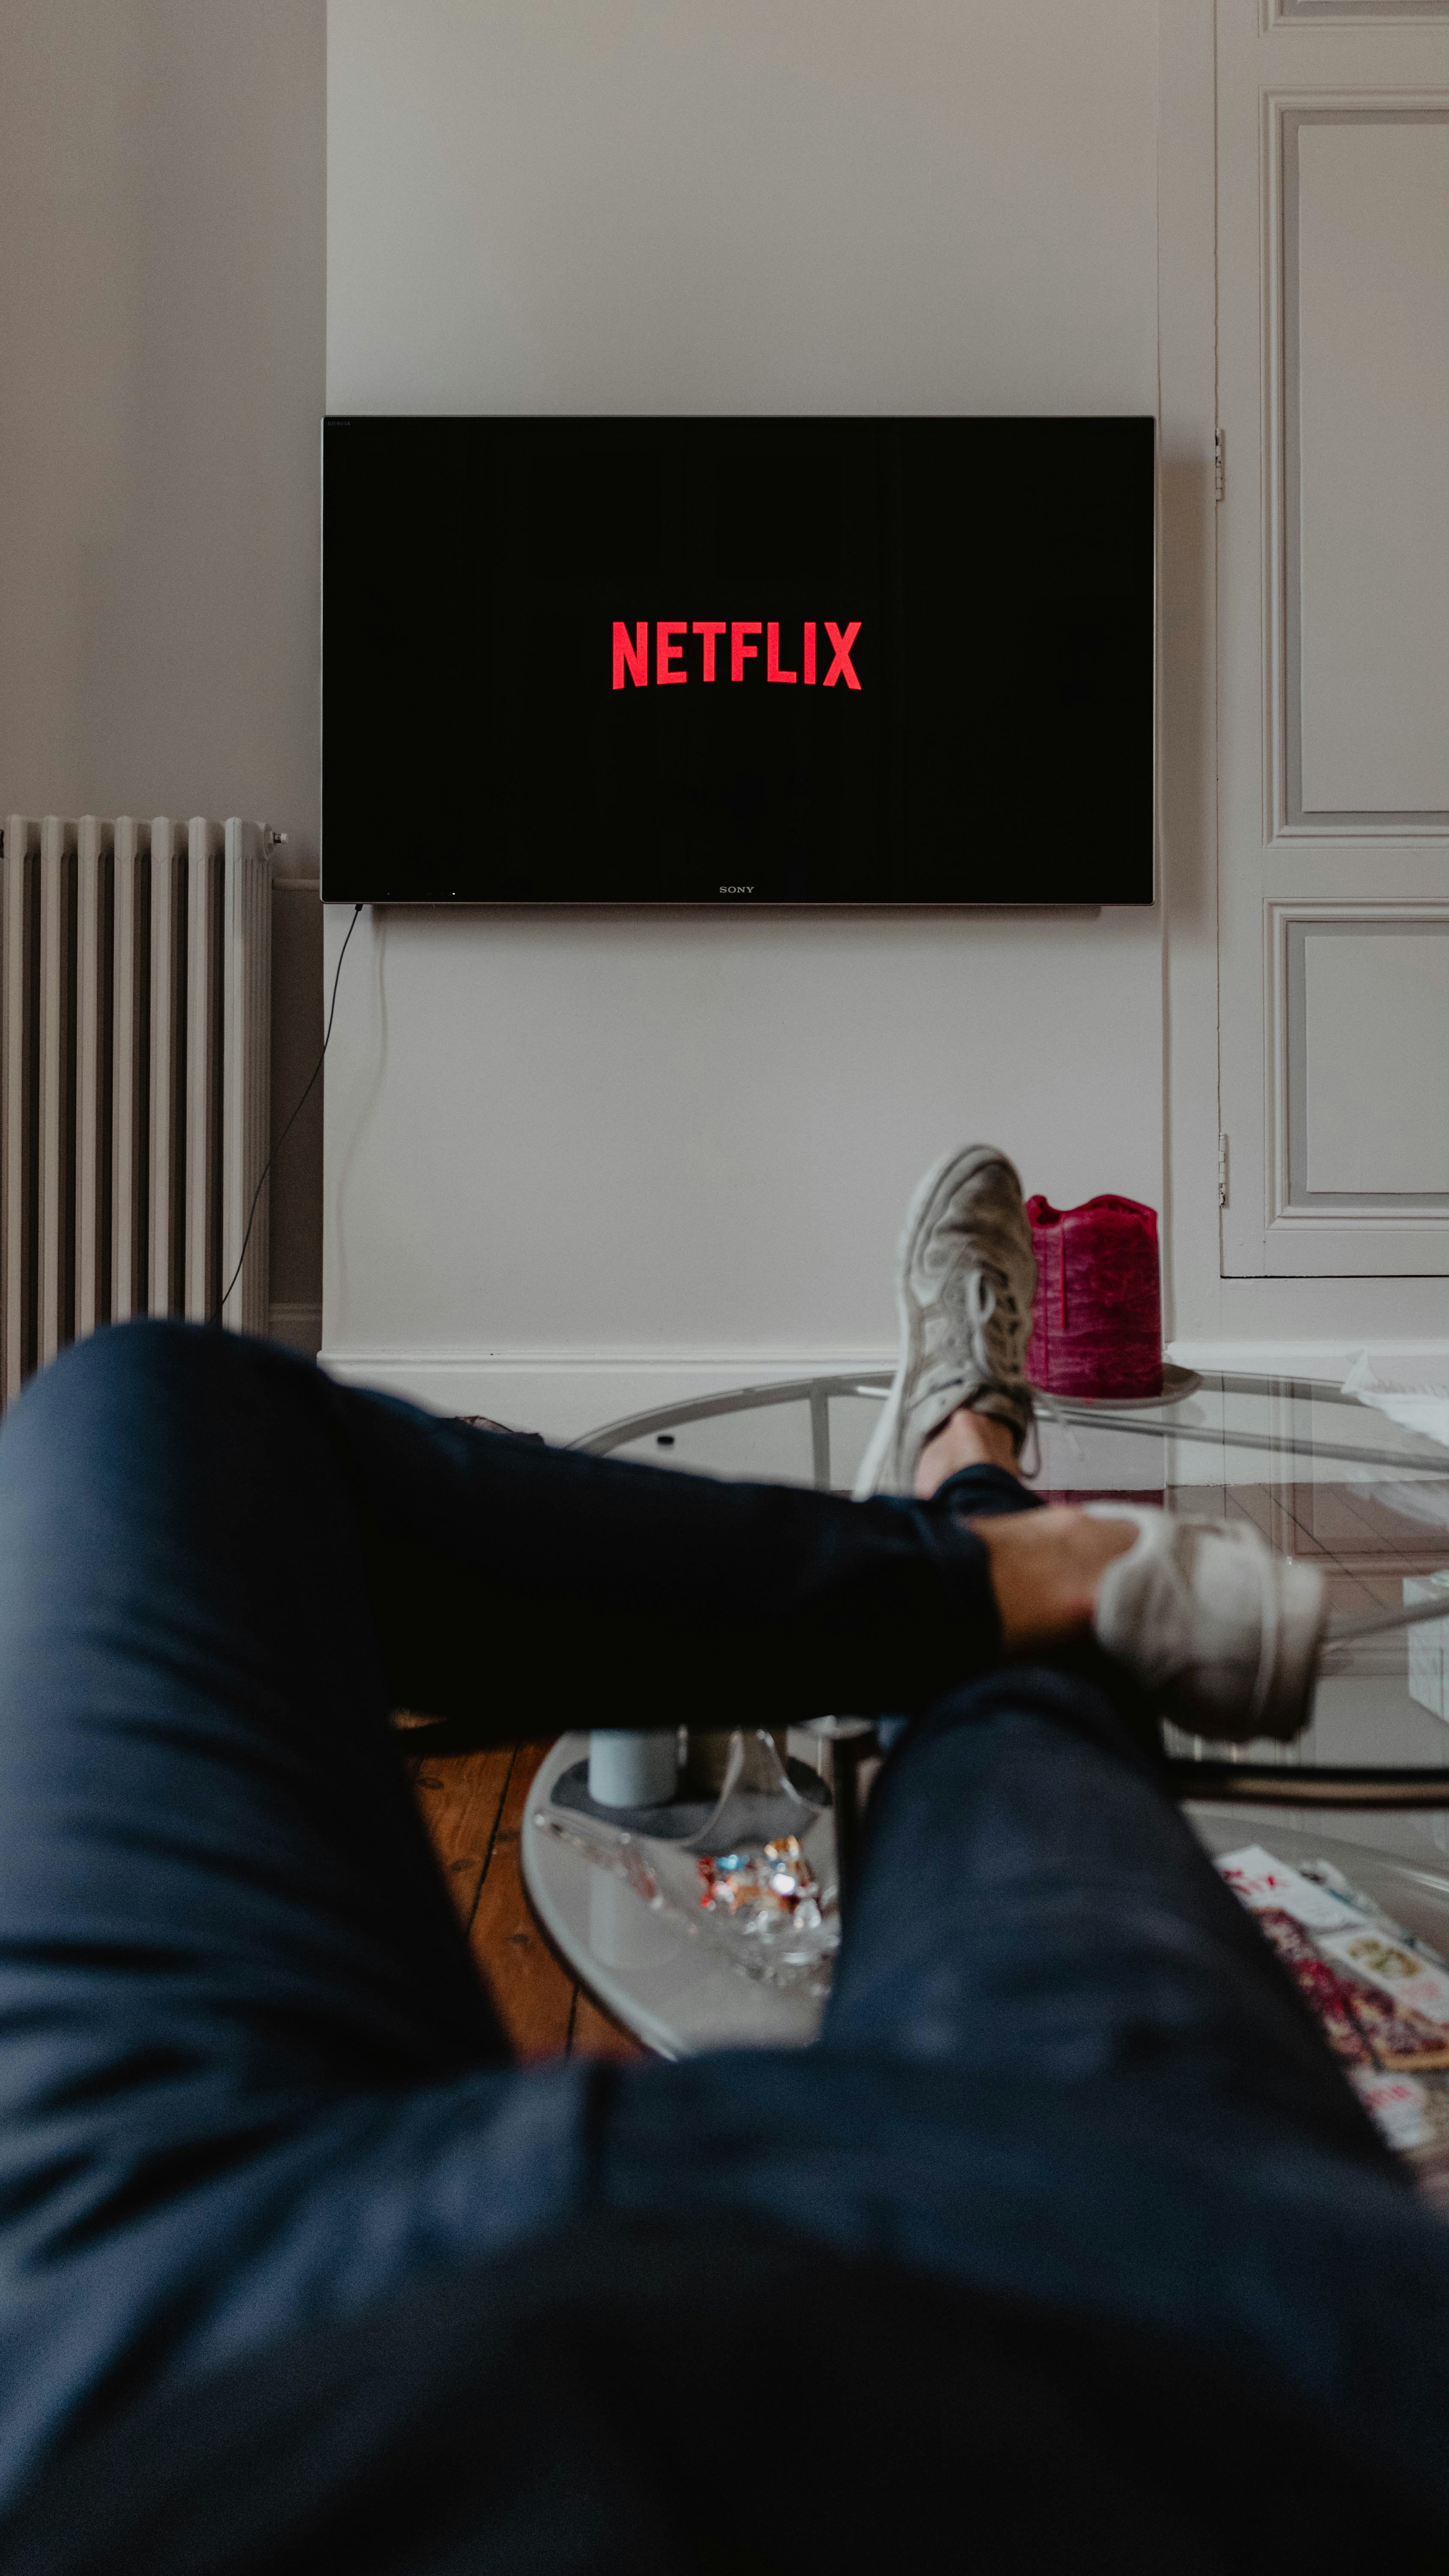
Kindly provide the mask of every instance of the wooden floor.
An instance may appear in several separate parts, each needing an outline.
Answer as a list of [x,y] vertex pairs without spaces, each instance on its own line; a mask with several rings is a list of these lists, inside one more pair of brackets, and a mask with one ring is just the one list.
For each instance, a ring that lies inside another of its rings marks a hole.
[[519,1836],[534,1775],[550,1747],[545,1743],[522,1743],[472,1754],[415,1758],[409,1762],[416,1796],[474,1954],[515,2052],[526,2060],[578,2054],[623,2058],[644,2055],[639,2045],[596,2005],[555,1955],[531,1912],[520,1873]]

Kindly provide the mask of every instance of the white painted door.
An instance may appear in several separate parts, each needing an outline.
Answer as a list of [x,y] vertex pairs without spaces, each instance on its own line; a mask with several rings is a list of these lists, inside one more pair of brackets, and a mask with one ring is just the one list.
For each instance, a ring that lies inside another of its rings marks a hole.
[[1218,537],[1221,1126],[1227,1138],[1224,1275],[1449,1274],[1449,0],[1217,0],[1219,385],[1223,475]]

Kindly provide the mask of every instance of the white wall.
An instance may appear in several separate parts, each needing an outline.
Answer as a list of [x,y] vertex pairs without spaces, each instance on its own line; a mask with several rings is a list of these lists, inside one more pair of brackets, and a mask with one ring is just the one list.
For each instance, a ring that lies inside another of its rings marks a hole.
[[[711,0],[580,0],[560,11],[511,0],[330,0],[330,145],[327,149],[327,401],[334,410],[1130,410],[1155,408],[1155,0],[904,0]],[[854,917],[365,913],[348,959],[327,1087],[326,1352],[336,1363],[448,1405],[574,1430],[680,1388],[803,1358],[868,1358],[891,1347],[890,1246],[918,1166],[965,1132],[1000,1138],[1034,1187],[1068,1200],[1108,1187],[1161,1203],[1159,917]],[[1020,831],[1070,835],[1071,815],[1036,810],[1023,778]]]
[[[865,1359],[889,1346],[888,1242],[915,1169],[951,1134],[995,1131],[1057,1198],[1112,1184],[1157,1200],[1171,1224],[1178,1332],[1246,1356],[1269,1343],[1432,1337],[1434,1282],[1218,1280],[1212,687],[1213,127],[1211,15],[1195,0],[790,0],[568,0],[333,0],[330,302],[325,297],[326,0],[0,0],[0,811],[241,810],[291,832],[290,865],[304,875],[316,854],[316,434],[329,326],[333,401],[353,406],[1151,408],[1160,310],[1165,419],[1163,794],[1171,926],[1171,1177],[1161,1169],[1161,965],[1155,919],[390,918],[358,929],[337,1026],[327,1221],[330,1338],[345,1367],[371,1352],[399,1383],[571,1428],[651,1392],[815,1353]],[[273,1298],[304,1338],[321,1289],[321,1138],[308,1110],[273,1184]],[[313,1061],[320,1022],[318,916],[310,893],[279,902],[274,1100],[286,1112]],[[1162,30],[1161,283],[1154,273],[1154,141]],[[1071,828],[1035,810],[1023,781],[1022,832]]]
[[[643,1361],[671,1362],[659,1401],[696,1382],[687,1364],[719,1362],[728,1381],[783,1361],[866,1362],[893,1334],[889,1254],[917,1167],[955,1139],[978,1131],[1010,1142],[1033,1182],[1071,1203],[1099,1179],[1155,1201],[1160,1183],[1155,945],[1151,920],[1107,936],[1098,922],[980,922],[965,935],[943,922],[775,919],[531,922],[472,914],[441,924],[382,914],[353,943],[329,1082],[328,1349],[435,1401],[543,1423],[581,1429],[654,1400],[633,1378]],[[599,1381],[602,1359],[631,1364],[618,1391]],[[527,1363],[526,1389],[500,1374]],[[583,1384],[541,1382],[565,1368]]]
[[[1155,0],[794,0],[576,0],[565,10],[501,0],[330,0],[328,398],[333,410],[1150,411],[1155,407]],[[455,1405],[568,1431],[679,1389],[805,1357],[879,1356],[894,1337],[889,1250],[917,1168],[953,1139],[984,1132],[1018,1155],[1028,1184],[1070,1201],[1103,1187],[1162,1201],[1161,961],[1158,917],[545,915],[364,914],[347,962],[327,1089],[326,1350],[337,1365]],[[1071,816],[1039,810],[1021,779],[1021,833],[1071,834]],[[331,961],[347,916],[328,922]]]
[[[325,4],[312,0],[0,0],[0,812],[245,814],[289,833],[288,874],[315,873],[317,842],[317,432],[323,400],[325,316]],[[293,891],[277,902],[276,1101],[285,1115],[318,1047],[320,963],[316,898]],[[320,1123],[301,1124],[286,1147],[273,1192],[273,1294],[294,1317],[320,1299]]]

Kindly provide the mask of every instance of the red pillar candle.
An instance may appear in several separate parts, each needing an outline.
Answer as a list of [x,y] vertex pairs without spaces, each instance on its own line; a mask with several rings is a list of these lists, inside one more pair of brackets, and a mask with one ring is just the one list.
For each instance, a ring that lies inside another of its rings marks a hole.
[[1026,1202],[1038,1272],[1038,1288],[1025,1371],[1033,1384],[1065,1396],[1147,1397],[1161,1395],[1163,1380],[1160,1285],[1156,1213],[1152,1208],[1117,1196],[1103,1194],[1072,1210],[1058,1211],[1039,1195]]

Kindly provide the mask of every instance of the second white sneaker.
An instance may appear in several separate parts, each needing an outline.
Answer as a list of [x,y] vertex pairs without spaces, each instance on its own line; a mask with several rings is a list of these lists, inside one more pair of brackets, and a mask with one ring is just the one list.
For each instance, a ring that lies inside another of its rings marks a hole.
[[1241,1744],[1259,1736],[1291,1741],[1308,1721],[1328,1604],[1325,1577],[1314,1568],[1279,1557],[1249,1525],[1180,1518],[1159,1510],[1099,1502],[1085,1507],[1094,1516],[1136,1523],[1136,1542],[1108,1566],[1098,1591],[1093,1624],[1098,1639],[1154,1697],[1162,1714],[1187,1732]]
[[1006,1156],[994,1147],[974,1143],[946,1154],[925,1176],[914,1194],[897,1251],[897,1299],[901,1333],[896,1375],[854,1488],[858,1501],[879,1492],[910,1494],[921,1449],[955,1410],[966,1407],[1006,1424],[1019,1454],[1033,1418],[1033,1396],[1024,1376],[1037,1270],[1017,1172]]

